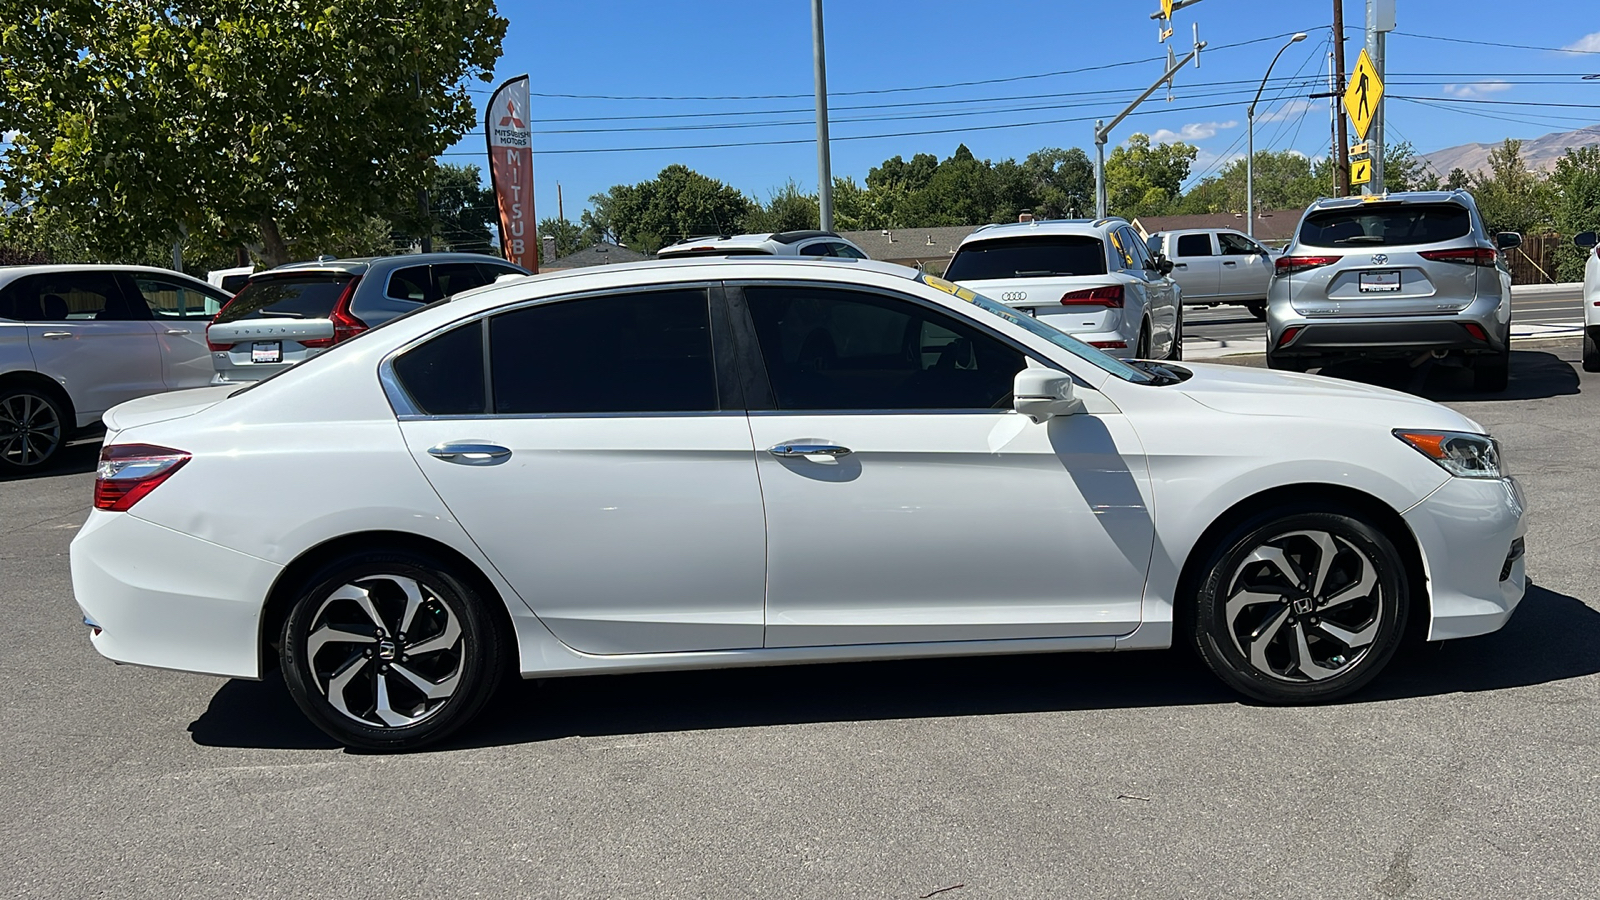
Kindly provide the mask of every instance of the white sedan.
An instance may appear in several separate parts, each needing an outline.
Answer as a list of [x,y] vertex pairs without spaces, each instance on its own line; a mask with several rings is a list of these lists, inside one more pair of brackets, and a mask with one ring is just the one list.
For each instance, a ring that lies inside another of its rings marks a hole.
[[[97,650],[119,662],[253,679],[280,665],[292,696],[315,724],[348,745],[395,750],[435,741],[476,715],[507,669],[526,677],[944,655],[1164,648],[1190,642],[1229,686],[1266,703],[1319,702],[1368,683],[1390,660],[1411,620],[1430,641],[1484,634],[1503,626],[1525,591],[1522,495],[1483,428],[1450,409],[1407,395],[1341,381],[1240,367],[1121,362],[1000,303],[900,266],[843,260],[718,259],[621,265],[506,281],[409,314],[251,388],[220,387],[133,401],[111,411],[92,513],[71,547],[73,585]],[[217,502],[253,485],[252,503]]]

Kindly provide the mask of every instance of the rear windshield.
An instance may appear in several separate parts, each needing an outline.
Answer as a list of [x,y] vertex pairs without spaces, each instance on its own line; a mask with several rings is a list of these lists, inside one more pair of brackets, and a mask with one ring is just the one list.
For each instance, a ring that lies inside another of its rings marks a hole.
[[1316,246],[1389,246],[1436,243],[1464,237],[1471,232],[1470,215],[1465,207],[1452,203],[1426,204],[1383,204],[1379,203],[1346,209],[1320,211],[1308,215],[1301,227],[1299,239],[1301,243]]
[[225,323],[247,318],[326,319],[330,317],[336,301],[354,276],[344,275],[308,275],[252,279],[221,311],[215,321]]
[[1060,275],[1103,275],[1107,272],[1106,253],[1102,241],[1094,236],[1058,235],[992,240],[970,244],[958,250],[945,272],[944,278],[955,281],[987,280],[1055,276]]

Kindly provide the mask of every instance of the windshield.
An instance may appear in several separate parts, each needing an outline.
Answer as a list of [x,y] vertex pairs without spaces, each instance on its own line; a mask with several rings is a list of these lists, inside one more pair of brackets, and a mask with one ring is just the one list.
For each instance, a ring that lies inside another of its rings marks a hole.
[[220,312],[215,321],[220,324],[247,318],[329,319],[337,300],[354,276],[344,274],[261,278],[251,280]]
[[1453,203],[1424,204],[1410,203],[1379,203],[1350,208],[1319,211],[1308,215],[1301,227],[1299,241],[1310,246],[1390,246],[1438,243],[1463,237],[1471,232],[1470,216],[1466,207]]
[[1091,275],[1104,275],[1107,271],[1106,253],[1102,240],[1096,236],[1076,235],[1039,235],[1019,238],[988,240],[969,244],[959,249],[945,272],[945,277],[953,281],[991,280],[1035,277]]
[[1156,383],[1159,379],[1155,376],[1132,366],[1080,341],[1070,335],[1027,315],[1022,315],[1012,308],[945,279],[923,274],[917,278],[922,283],[983,309],[1048,341],[1084,361],[1125,381],[1142,384]]

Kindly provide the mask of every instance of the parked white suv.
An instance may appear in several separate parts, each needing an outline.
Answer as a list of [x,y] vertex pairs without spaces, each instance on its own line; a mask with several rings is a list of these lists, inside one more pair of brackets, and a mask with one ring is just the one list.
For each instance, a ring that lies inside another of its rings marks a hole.
[[868,259],[868,255],[855,244],[831,231],[811,230],[798,230],[776,233],[691,237],[660,249],[657,254],[658,258],[667,259],[706,256],[789,256]]
[[1593,230],[1574,236],[1574,243],[1579,247],[1589,251],[1586,264],[1583,292],[1584,328],[1582,366],[1585,371],[1594,372],[1600,371],[1600,245],[1600,237]]
[[1149,255],[1146,247],[1126,220],[1116,217],[1093,221],[1085,220],[1038,221],[980,227],[960,243],[946,271],[945,278],[1012,306],[1117,357],[1181,360],[1182,296],[1167,264]]
[[1270,251],[1260,243],[1240,232],[1229,229],[1188,229],[1155,233],[1147,239],[1146,246],[1151,255],[1163,255],[1174,263],[1173,277],[1182,288],[1184,305],[1242,304],[1258,319],[1265,319],[1265,306],[1273,269]]
[[205,340],[206,324],[230,297],[226,292],[184,274],[155,268],[124,266],[47,265],[0,268],[0,474],[14,474],[46,465],[76,430],[95,424],[106,410],[127,400],[169,390],[204,386],[211,381],[212,368]]

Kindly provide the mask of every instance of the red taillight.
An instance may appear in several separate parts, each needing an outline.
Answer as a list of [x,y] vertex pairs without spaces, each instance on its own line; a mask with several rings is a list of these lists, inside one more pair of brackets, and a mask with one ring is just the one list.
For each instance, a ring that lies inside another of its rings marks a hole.
[[1281,334],[1277,344],[1278,347],[1283,347],[1292,341],[1304,327],[1302,326],[1291,326],[1286,328]]
[[212,341],[209,337],[209,333],[210,325],[214,323],[208,323],[206,330],[206,334],[207,338],[206,342],[209,350],[214,352],[230,350],[235,345],[232,343],[217,343]]
[[1101,349],[1126,349],[1127,345],[1125,341],[1090,341],[1089,345]]
[[1275,274],[1281,276],[1329,265],[1337,262],[1342,258],[1337,256],[1282,256],[1275,261]]
[[1484,329],[1479,325],[1475,323],[1464,323],[1464,327],[1471,337],[1479,341],[1487,342],[1488,338]]
[[1494,249],[1482,247],[1443,250],[1419,251],[1418,255],[1429,260],[1455,262],[1486,267],[1494,267],[1499,253]]
[[152,491],[190,460],[191,456],[188,452],[158,446],[134,443],[108,446],[102,449],[95,485],[94,505],[96,509],[111,511],[126,511]]
[[325,348],[349,339],[368,329],[368,325],[350,313],[349,306],[357,286],[361,280],[358,275],[348,283],[335,303],[329,317],[334,326],[334,336],[330,338],[312,339],[302,339],[298,342],[309,348]]
[[1124,291],[1122,285],[1111,285],[1069,292],[1062,296],[1060,303],[1065,306],[1086,305],[1095,305],[1111,308],[1122,308],[1124,304]]

